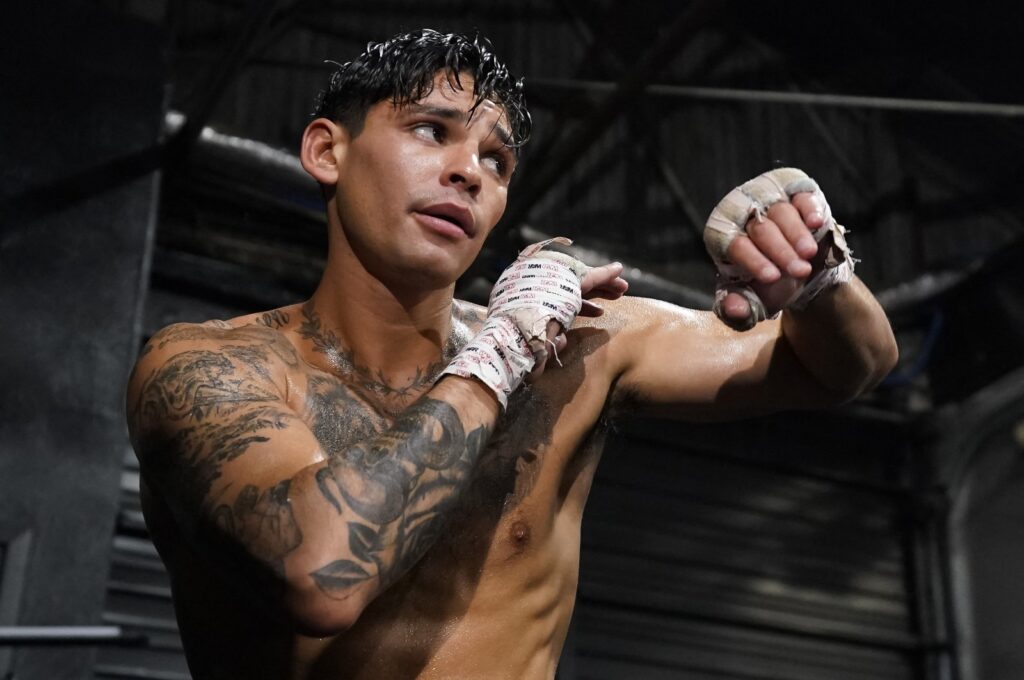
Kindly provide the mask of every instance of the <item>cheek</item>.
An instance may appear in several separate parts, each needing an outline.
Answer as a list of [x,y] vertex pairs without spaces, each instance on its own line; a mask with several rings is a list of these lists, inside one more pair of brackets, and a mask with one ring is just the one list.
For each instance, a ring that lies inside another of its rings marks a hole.
[[402,202],[408,185],[400,163],[389,162],[377,157],[365,158],[348,188],[348,192],[352,206],[359,211],[361,220],[373,223],[379,220],[388,221],[394,219],[396,213],[403,208]]
[[392,170],[392,175],[398,175],[399,181],[410,183],[421,189],[431,189],[435,186],[440,186],[443,167],[443,160],[439,155],[433,154],[416,153],[411,149],[408,153],[403,153],[399,156],[400,160]]
[[507,186],[500,185],[495,188],[493,193],[494,197],[493,206],[493,223],[496,224],[503,214],[507,204],[507,196],[508,190]]

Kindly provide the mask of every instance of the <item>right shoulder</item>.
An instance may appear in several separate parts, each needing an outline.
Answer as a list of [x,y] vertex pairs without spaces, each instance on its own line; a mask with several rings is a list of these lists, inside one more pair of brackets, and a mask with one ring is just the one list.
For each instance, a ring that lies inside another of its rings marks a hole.
[[262,323],[245,323],[244,318],[231,321],[214,320],[198,323],[178,323],[169,325],[153,335],[140,352],[136,368],[156,364],[188,352],[214,352],[228,356],[249,357],[257,364],[264,364],[268,367],[278,362],[290,366],[297,365],[299,359],[297,351],[282,331]]
[[287,374],[299,364],[299,357],[294,347],[280,331],[258,324],[238,325],[223,321],[209,321],[202,323],[180,323],[171,325],[154,334],[143,348],[130,377],[127,392],[127,412],[133,437],[142,431],[160,430],[173,422],[201,418],[207,409],[227,403],[286,402]]

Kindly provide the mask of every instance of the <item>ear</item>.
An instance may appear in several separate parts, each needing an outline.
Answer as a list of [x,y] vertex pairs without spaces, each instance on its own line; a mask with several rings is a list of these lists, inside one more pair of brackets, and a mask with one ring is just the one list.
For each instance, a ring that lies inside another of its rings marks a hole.
[[325,118],[317,118],[308,124],[303,134],[300,151],[300,161],[305,170],[322,185],[335,186],[339,178],[340,165],[349,140],[348,132],[344,127],[335,122]]

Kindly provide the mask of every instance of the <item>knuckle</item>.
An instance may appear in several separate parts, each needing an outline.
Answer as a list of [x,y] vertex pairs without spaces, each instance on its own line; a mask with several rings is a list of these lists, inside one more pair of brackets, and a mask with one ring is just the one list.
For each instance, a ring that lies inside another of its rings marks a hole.
[[729,244],[725,249],[725,254],[733,258],[741,249],[740,242],[743,238],[743,235],[737,235]]
[[773,221],[766,220],[759,225],[752,237],[753,241],[760,249],[776,243],[779,235],[779,226]]
[[744,259],[745,254],[751,250],[750,245],[750,239],[744,234],[733,239],[726,251],[727,256],[734,261],[739,261]]
[[751,219],[747,224],[746,229],[747,235],[754,239],[761,237],[765,232],[769,223],[769,219],[763,219],[759,220],[755,219]]
[[771,206],[768,211],[768,215],[774,220],[786,220],[797,216],[798,214],[797,208],[792,204],[788,202],[780,202]]

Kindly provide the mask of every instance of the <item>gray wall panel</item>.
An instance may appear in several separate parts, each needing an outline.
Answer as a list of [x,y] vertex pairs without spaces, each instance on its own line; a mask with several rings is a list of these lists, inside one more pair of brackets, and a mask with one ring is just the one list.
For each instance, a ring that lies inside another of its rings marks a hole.
[[[123,388],[136,348],[137,312],[147,249],[152,234],[156,186],[151,172],[126,171],[123,161],[155,145],[162,116],[161,39],[157,30],[133,20],[62,2],[6,16],[4,47],[12,50],[0,60],[0,123],[4,140],[0,147],[0,316],[6,320],[0,333],[0,372],[5,377],[0,410],[0,517],[21,520],[32,533],[32,547],[17,625],[99,625],[117,498],[117,470],[126,438],[123,411]],[[55,649],[17,648],[13,656],[14,678],[87,678],[93,649],[86,645]]]

